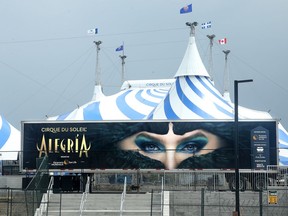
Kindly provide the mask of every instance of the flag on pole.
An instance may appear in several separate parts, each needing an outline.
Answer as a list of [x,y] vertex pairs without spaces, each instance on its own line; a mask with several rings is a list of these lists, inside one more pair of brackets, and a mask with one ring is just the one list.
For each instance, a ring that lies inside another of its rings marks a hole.
[[183,14],[192,12],[192,4],[188,4],[190,5],[185,6],[180,9],[180,14]]
[[204,23],[201,24],[202,29],[211,28],[211,21]]
[[219,44],[221,44],[222,45],[227,43],[227,38],[222,38],[224,39],[220,39],[218,40]]
[[116,51],[122,51],[124,48],[124,46],[122,45],[120,46],[117,48],[116,47]]
[[94,28],[96,29],[89,29],[87,32],[88,35],[94,35],[98,33],[98,28]]

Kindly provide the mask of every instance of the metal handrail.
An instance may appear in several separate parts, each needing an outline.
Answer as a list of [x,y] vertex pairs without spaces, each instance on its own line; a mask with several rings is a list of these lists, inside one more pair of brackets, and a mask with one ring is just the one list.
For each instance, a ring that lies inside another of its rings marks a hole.
[[120,206],[120,216],[122,216],[123,212],[124,205],[126,194],[127,180],[125,175],[124,182],[124,184],[123,191],[121,195]]
[[82,216],[82,215],[84,208],[87,198],[89,192],[90,184],[90,177],[88,176],[85,188],[85,190],[82,195],[80,206],[79,210],[80,212],[80,216]]
[[45,211],[47,216],[48,214],[48,207],[51,195],[53,193],[54,177],[52,176],[49,183],[46,194],[43,194],[43,195],[40,206],[36,209],[35,216],[42,216]]

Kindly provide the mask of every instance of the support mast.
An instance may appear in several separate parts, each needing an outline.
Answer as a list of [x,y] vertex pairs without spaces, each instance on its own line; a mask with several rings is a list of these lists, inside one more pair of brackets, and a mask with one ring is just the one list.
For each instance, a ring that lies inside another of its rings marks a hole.
[[192,22],[194,23],[188,22],[186,22],[186,25],[190,27],[191,31],[190,32],[190,36],[195,36],[195,27],[199,24],[196,22]]
[[96,72],[95,77],[95,86],[97,86],[101,85],[101,75],[99,63],[99,59],[100,45],[103,42],[99,41],[94,41],[94,42],[96,46],[96,67],[95,74]]
[[224,98],[228,101],[231,101],[229,90],[229,80],[230,82],[228,67],[228,55],[230,52],[230,50],[223,50],[223,52],[225,55],[225,60],[224,77],[224,90],[223,94]]
[[123,84],[124,81],[125,67],[125,60],[127,57],[128,56],[124,55],[124,51],[123,50],[123,54],[119,56],[121,59],[122,69],[121,76],[121,80]]
[[209,55],[209,65],[208,72],[211,77],[211,79],[212,83],[214,79],[213,76],[214,76],[213,73],[213,63],[212,54],[213,40],[215,37],[215,35],[213,34],[211,35],[207,35],[207,37],[208,37],[210,41],[209,46],[210,49],[208,50],[210,50]]
[[225,55],[225,61],[224,76],[224,93],[227,92],[229,92],[229,81],[230,81],[228,69],[228,55],[230,52],[230,50],[223,50],[223,52]]
[[95,77],[95,81],[94,92],[92,97],[92,101],[94,101],[98,100],[104,96],[103,91],[102,93],[101,80],[101,73],[99,61],[100,45],[103,42],[99,41],[94,41],[94,42],[96,46],[96,60]]

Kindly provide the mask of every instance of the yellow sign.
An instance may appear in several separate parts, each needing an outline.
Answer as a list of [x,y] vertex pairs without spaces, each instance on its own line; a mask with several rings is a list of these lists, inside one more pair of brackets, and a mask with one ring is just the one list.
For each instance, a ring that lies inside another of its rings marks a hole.
[[271,204],[277,204],[278,202],[278,198],[277,191],[269,191],[268,198],[268,203]]

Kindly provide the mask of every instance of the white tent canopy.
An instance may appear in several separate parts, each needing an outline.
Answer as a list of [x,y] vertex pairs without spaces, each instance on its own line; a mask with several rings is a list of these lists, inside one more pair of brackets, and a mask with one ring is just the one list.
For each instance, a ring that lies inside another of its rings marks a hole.
[[0,160],[17,160],[19,151],[20,151],[21,147],[21,145],[20,132],[7,121],[4,117],[0,115]]

